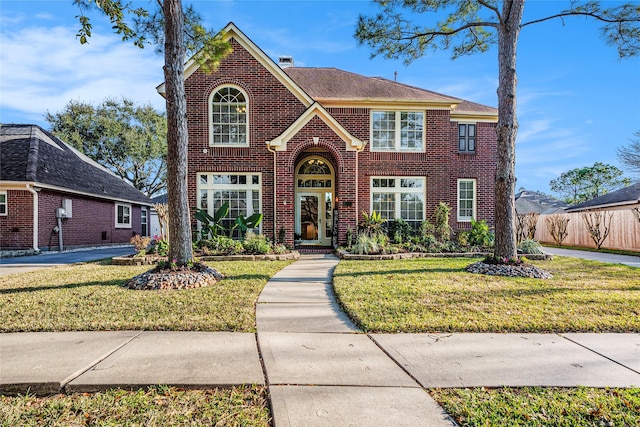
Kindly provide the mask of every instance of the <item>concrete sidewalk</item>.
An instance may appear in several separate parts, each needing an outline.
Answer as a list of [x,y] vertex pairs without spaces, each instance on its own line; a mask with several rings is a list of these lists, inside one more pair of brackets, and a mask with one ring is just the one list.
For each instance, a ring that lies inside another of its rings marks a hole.
[[593,260],[602,262],[622,264],[640,268],[640,256],[620,255],[601,252],[597,252],[569,249],[559,248],[543,247],[543,251],[552,255],[572,257]]
[[425,390],[434,387],[519,386],[640,386],[640,334],[362,334],[340,309],[332,292],[331,276],[338,259],[330,255],[305,255],[273,277],[262,291],[256,308],[258,333],[122,331],[118,332],[0,333],[0,393],[46,393],[101,390],[113,387],[136,388],[149,385],[166,384],[189,388],[206,388],[239,384],[266,384],[269,390],[275,426],[329,426],[338,425],[397,426],[408,425],[450,426],[455,425]]

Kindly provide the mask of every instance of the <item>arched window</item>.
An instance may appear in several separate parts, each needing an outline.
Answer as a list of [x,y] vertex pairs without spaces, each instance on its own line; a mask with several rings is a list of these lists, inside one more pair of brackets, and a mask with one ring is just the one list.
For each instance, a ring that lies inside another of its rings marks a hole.
[[249,141],[248,137],[247,98],[241,90],[233,86],[223,86],[214,91],[210,98],[210,127],[211,131],[210,144],[212,146],[224,145],[227,146],[247,146]]

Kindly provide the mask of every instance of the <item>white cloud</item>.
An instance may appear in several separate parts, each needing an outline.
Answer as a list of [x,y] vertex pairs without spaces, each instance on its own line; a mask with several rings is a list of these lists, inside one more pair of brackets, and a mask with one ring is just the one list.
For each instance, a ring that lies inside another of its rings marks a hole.
[[2,94],[0,105],[1,110],[14,110],[29,117],[49,111],[54,112],[60,110],[72,99],[97,103],[108,97],[126,97],[139,104],[151,104],[159,110],[164,110],[164,101],[157,93],[155,87],[163,81],[162,69],[163,61],[151,48],[142,50],[122,41],[116,36],[94,35],[86,45],[82,45],[77,41],[74,29],[59,26],[51,28],[37,27],[25,28],[15,32],[2,32],[0,40],[2,47],[0,54],[0,90]]

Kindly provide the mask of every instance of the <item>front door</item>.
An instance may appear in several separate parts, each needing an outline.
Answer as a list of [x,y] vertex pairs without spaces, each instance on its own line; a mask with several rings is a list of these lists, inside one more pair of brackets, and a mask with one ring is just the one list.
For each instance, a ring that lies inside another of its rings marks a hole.
[[304,159],[298,166],[296,170],[295,215],[295,224],[296,244],[330,246],[332,241],[334,198],[334,187],[335,175],[332,167],[327,159],[314,155]]
[[331,191],[324,191],[320,192],[298,192],[296,196],[296,232],[298,235],[299,244],[306,244],[327,246],[331,245],[333,206],[333,196]]

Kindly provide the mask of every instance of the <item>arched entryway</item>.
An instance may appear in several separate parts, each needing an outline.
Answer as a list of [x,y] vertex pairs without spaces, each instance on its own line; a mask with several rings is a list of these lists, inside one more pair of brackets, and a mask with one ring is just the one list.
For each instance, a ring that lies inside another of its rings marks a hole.
[[332,242],[333,226],[333,218],[335,187],[335,171],[331,163],[324,157],[313,155],[304,158],[297,164],[295,178],[295,231],[296,245],[309,245],[330,246]]

